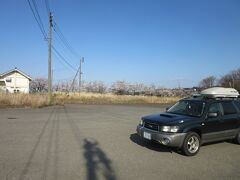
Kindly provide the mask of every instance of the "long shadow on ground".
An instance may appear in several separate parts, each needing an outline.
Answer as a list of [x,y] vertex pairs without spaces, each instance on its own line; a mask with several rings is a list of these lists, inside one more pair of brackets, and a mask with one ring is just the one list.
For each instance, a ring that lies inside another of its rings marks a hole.
[[45,122],[42,128],[41,127],[41,131],[37,138],[37,140],[32,150],[31,151],[30,155],[23,169],[23,170],[20,175],[19,180],[23,180],[27,178],[25,177],[29,172],[29,168],[31,167],[33,159],[36,153],[37,149],[38,149],[43,136],[45,134],[47,127],[52,119],[55,112],[55,108],[53,108],[50,113],[49,117],[48,118]]
[[94,180],[98,179],[98,172],[99,172],[103,175],[106,180],[116,180],[115,174],[111,164],[113,163],[111,161],[99,146],[98,142],[92,139],[84,139],[84,146],[83,144],[84,152],[84,156],[86,160],[87,174],[87,179],[90,180]]
[[[113,164],[109,157],[106,154],[102,149],[99,144],[95,139],[91,138],[87,138],[82,139],[83,135],[81,134],[80,129],[78,125],[74,119],[72,118],[68,112],[67,107],[64,106],[64,111],[67,119],[70,125],[70,127],[75,138],[75,139],[78,143],[80,150],[83,148],[84,152],[83,153],[86,163],[86,167],[87,175],[86,179],[89,180],[95,180],[102,179],[111,180],[115,180],[117,179],[112,164]],[[83,140],[83,144],[82,146],[82,142]]]

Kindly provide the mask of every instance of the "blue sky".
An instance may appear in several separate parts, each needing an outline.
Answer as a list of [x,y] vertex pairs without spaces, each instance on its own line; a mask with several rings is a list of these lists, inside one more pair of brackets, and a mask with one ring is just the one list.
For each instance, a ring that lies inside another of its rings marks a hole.
[[[185,87],[195,86],[204,77],[211,75],[218,77],[240,67],[240,0],[234,0],[149,0],[69,0],[65,1],[55,0],[49,0],[55,20],[65,36],[73,47],[78,52],[79,58],[73,55],[61,45],[54,32],[53,37],[53,44],[72,65],[77,67],[81,56],[85,56],[85,62],[83,66],[84,80],[90,81],[99,80],[109,83],[119,80],[125,80],[131,82],[140,82],[148,84],[154,83],[158,86],[169,87],[177,87],[179,83]],[[0,13],[0,20],[1,24],[0,31],[1,36],[0,45],[0,73],[13,68],[18,67],[33,77],[47,77],[47,46],[39,29],[26,0],[1,0]],[[53,58],[54,82],[72,79],[75,72],[60,63],[54,55]],[[36,0],[46,31],[48,29],[48,21],[44,0]]]

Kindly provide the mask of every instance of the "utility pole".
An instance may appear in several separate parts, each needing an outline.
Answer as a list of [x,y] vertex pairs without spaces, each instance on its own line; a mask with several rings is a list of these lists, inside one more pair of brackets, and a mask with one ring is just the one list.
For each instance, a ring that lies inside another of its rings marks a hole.
[[[54,70],[52,68],[51,73],[51,85],[52,87],[53,83],[54,75],[53,77]],[[53,92],[53,88],[51,87],[52,88],[52,92]]]
[[70,87],[70,91],[72,91],[73,93],[74,89],[75,80],[80,70],[80,67],[79,67],[73,79],[72,83]]
[[51,62],[51,58],[52,42],[52,19],[53,17],[51,11],[49,14],[49,25],[48,40],[48,98],[50,103],[51,103],[52,97],[52,73]]
[[178,89],[181,89],[181,82],[182,81],[178,80]]
[[82,73],[83,75],[82,68],[82,63],[84,63],[84,58],[83,56],[80,60],[79,71],[79,95],[81,91],[82,77]]

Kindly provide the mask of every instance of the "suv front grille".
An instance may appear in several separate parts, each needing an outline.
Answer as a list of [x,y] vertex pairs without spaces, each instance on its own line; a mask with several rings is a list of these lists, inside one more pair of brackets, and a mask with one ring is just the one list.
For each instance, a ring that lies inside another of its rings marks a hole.
[[145,128],[150,129],[155,131],[159,131],[159,126],[155,124],[147,122],[145,122],[144,125]]

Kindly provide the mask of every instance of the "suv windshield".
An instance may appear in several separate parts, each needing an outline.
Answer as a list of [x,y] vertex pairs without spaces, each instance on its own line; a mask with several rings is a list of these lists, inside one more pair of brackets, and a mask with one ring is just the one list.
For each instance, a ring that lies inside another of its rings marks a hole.
[[200,117],[203,114],[205,103],[200,101],[195,101],[183,100],[178,102],[170,108],[167,112],[169,113],[185,115],[192,116]]

